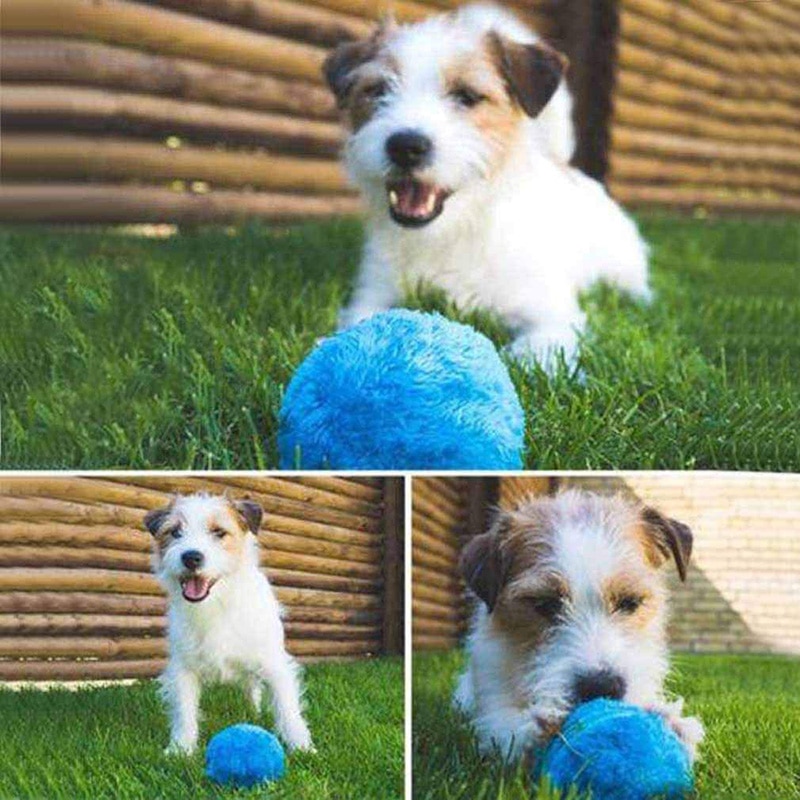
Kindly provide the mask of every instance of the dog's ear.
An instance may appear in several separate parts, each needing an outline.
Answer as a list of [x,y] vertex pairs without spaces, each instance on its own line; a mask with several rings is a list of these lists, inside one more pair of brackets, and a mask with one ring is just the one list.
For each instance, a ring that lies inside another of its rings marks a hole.
[[352,84],[352,74],[358,67],[374,58],[380,49],[382,43],[395,24],[392,18],[387,17],[381,21],[374,32],[367,38],[354,41],[347,41],[339,45],[328,55],[323,63],[323,74],[329,86],[333,92],[340,107],[344,106]]
[[493,611],[499,594],[507,578],[507,563],[501,550],[500,541],[507,524],[506,514],[501,513],[491,529],[486,533],[473,537],[463,549],[460,557],[459,568],[468,586],[486,605],[489,612]]
[[171,507],[167,507],[148,511],[144,518],[144,525],[151,535],[157,535],[164,521],[171,511]]
[[693,536],[691,529],[686,525],[676,520],[665,516],[657,510],[651,507],[644,507],[641,512],[644,523],[645,535],[650,546],[648,551],[656,567],[669,557],[673,558],[681,581],[685,581],[692,550]]
[[545,107],[556,91],[569,65],[567,57],[542,42],[526,44],[512,41],[494,32],[488,34],[490,48],[510,95],[531,118],[536,117]]
[[263,509],[259,504],[251,500],[246,499],[233,502],[233,506],[245,522],[248,528],[253,534],[257,534],[260,528],[263,515]]

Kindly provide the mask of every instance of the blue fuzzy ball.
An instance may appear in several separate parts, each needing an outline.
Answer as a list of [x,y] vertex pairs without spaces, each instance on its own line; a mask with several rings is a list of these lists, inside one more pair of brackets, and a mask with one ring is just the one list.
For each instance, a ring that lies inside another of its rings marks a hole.
[[591,791],[592,800],[647,800],[654,798],[673,800],[684,797],[694,787],[689,755],[679,739],[658,714],[614,700],[597,699],[577,707],[569,716],[560,733],[549,744],[540,762],[540,772],[548,776],[555,787],[562,790],[575,786],[582,793]]
[[206,775],[217,783],[247,788],[266,781],[274,781],[282,777],[285,771],[285,759],[283,747],[276,737],[261,727],[249,724],[237,724],[224,729],[213,736],[206,749]]
[[280,414],[279,449],[282,469],[387,470],[462,469],[509,470],[522,468],[524,415],[509,375],[492,342],[469,326],[449,321],[440,315],[397,309],[375,316],[320,343],[299,368],[287,390]]

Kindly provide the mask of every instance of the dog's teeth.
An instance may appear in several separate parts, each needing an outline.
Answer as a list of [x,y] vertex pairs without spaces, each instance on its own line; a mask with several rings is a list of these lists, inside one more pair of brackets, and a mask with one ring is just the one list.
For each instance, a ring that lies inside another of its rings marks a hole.
[[389,193],[389,197],[390,203],[393,207],[398,205],[398,201],[399,199],[396,191],[390,191]]
[[435,196],[432,192],[428,197],[426,204],[426,213],[429,214],[433,212],[435,205]]

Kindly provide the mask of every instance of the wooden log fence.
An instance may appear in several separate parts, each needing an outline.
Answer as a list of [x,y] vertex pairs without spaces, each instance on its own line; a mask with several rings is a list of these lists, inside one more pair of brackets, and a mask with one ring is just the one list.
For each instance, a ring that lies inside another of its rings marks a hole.
[[0,477],[0,680],[56,680],[155,676],[163,664],[166,601],[150,569],[151,538],[141,525],[145,511],[165,504],[173,492],[207,491],[258,500],[266,511],[259,537],[262,564],[287,611],[286,630],[289,649],[300,658],[346,658],[403,652],[403,505],[401,479],[316,477],[305,479],[238,476],[131,475],[106,477]]

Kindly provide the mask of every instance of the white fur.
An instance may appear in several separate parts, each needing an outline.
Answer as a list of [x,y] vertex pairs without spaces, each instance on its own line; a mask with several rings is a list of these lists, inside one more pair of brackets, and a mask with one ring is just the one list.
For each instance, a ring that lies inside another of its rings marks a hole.
[[[578,303],[578,293],[598,280],[607,280],[638,297],[648,299],[647,248],[635,226],[600,184],[567,165],[575,146],[569,92],[563,83],[538,118],[523,121],[511,152],[498,170],[488,170],[488,145],[481,133],[443,93],[441,68],[460,54],[477,51],[487,32],[493,30],[512,40],[529,43],[537,38],[509,13],[482,4],[399,28],[390,34],[385,48],[399,66],[399,78],[375,115],[346,141],[344,157],[348,172],[365,197],[368,215],[366,244],[354,295],[340,316],[340,327],[348,327],[401,301],[405,290],[422,282],[442,289],[460,308],[486,308],[500,315],[516,335],[510,350],[521,358],[535,357],[550,371],[560,349],[569,364],[575,361],[585,317]],[[435,145],[433,164],[415,173],[420,179],[454,190],[441,215],[422,229],[405,229],[389,217],[385,183],[391,169],[384,146],[389,135],[408,127],[425,132]]]
[[[176,498],[172,510],[181,520],[182,537],[169,545],[163,558],[154,558],[156,575],[168,594],[168,663],[160,679],[163,697],[170,711],[171,731],[168,752],[193,753],[198,740],[200,692],[203,682],[240,682],[248,691],[256,713],[260,713],[262,688],[265,683],[271,688],[277,730],[290,748],[312,749],[311,736],[302,714],[299,664],[285,650],[281,608],[268,580],[258,565],[258,542],[249,532],[241,560],[232,558],[209,531],[209,518],[224,510],[228,501],[220,497],[199,494]],[[191,604],[183,598],[179,580],[182,573],[181,554],[188,550],[198,550],[206,556],[202,573],[216,582],[206,600]]]
[[[607,667],[625,679],[625,702],[657,711],[667,719],[694,759],[704,731],[699,719],[682,716],[682,700],[670,704],[665,698],[662,687],[669,668],[666,638],[666,590],[661,575],[653,576],[651,568],[621,529],[628,513],[621,501],[598,498],[573,491],[560,494],[556,500],[557,521],[549,560],[540,567],[563,577],[570,589],[570,605],[562,620],[552,628],[544,642],[534,649],[518,646],[501,633],[484,603],[478,603],[467,645],[468,663],[456,686],[453,704],[470,719],[483,752],[497,751],[513,761],[547,739],[549,725],[560,723],[576,702],[573,693],[578,674]],[[625,574],[637,573],[651,586],[659,611],[646,630],[631,633],[605,607],[601,588],[605,580],[624,570]]]

